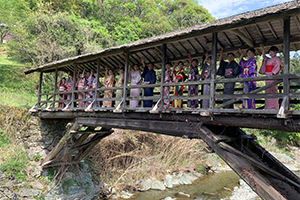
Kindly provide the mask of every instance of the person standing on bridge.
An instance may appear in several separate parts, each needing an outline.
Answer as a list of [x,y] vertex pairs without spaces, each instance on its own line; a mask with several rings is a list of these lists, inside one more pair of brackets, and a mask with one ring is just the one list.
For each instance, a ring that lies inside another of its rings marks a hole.
[[[193,61],[190,53],[189,55],[190,71],[188,77],[188,81],[197,81],[200,76],[199,74],[198,67],[198,61],[197,59],[193,59]],[[194,96],[198,95],[198,85],[189,85],[188,92],[188,96]],[[188,102],[187,107],[196,108],[198,108],[198,99],[194,99],[192,100],[188,100]]]
[[[84,75],[85,71],[84,69],[81,75],[80,74],[80,69],[78,72],[76,86],[78,89],[79,90],[84,90],[86,86],[86,79]],[[78,92],[78,99],[80,100],[84,98],[84,92]],[[83,101],[79,101],[78,103],[78,107],[80,108],[84,107],[84,103]]]
[[[248,59],[247,61],[243,59],[243,52],[240,48],[239,50],[240,56],[240,60],[239,65],[241,70],[242,78],[252,77],[256,77],[257,75],[257,66],[256,61],[254,57],[255,53],[255,49],[253,48],[251,48],[247,50],[247,55]],[[248,84],[248,92],[250,92],[256,89],[256,82],[254,81],[249,81]],[[248,99],[248,109],[255,109],[255,99]],[[246,84],[244,81],[243,86],[243,94],[245,94],[245,90]],[[246,108],[245,103],[246,102],[244,98],[243,100],[243,108]]]
[[[171,69],[172,65],[171,62],[167,62],[165,68],[166,68],[165,73],[165,83],[171,83],[172,81],[172,73]],[[169,109],[170,105],[170,101],[169,99],[165,99],[164,98],[163,108],[165,109]],[[168,86],[164,87],[164,96],[166,96],[168,98],[170,93],[170,88],[171,87]]]
[[[108,69],[107,65],[105,68],[106,68],[104,83],[106,88],[109,88],[114,86],[115,79],[113,73],[113,72],[110,68],[109,73],[109,74],[107,73]],[[112,98],[113,92],[113,90],[105,90],[104,94],[104,98]],[[106,107],[112,107],[112,101],[103,101],[103,106]]]
[[[174,68],[173,72],[173,82],[177,83],[182,82],[184,82],[186,75],[185,75],[183,67],[184,67],[184,63],[181,61],[179,61],[178,64],[178,70],[177,72]],[[183,91],[185,87],[183,86],[175,86],[174,89],[174,95],[177,96],[181,96],[183,95]],[[172,102],[172,107],[178,108],[182,108],[182,104],[183,100],[179,99],[177,99]],[[174,67],[177,65],[175,63]]]
[[[156,74],[154,70],[154,65],[153,63],[149,63],[148,66],[145,65],[144,60],[145,59],[141,58],[141,61],[144,68],[144,70],[141,76],[144,78],[144,84],[146,85],[151,84],[155,84],[156,82]],[[153,89],[155,88],[144,88],[144,96],[153,96]],[[153,103],[153,100],[144,100],[144,107],[152,107]]]
[[[223,48],[221,47],[219,60],[220,66],[216,74],[220,76],[224,76],[226,78],[235,78],[240,74],[240,70],[239,66],[235,61],[235,56],[234,54],[230,52],[227,54],[227,58],[228,62],[223,61],[222,57],[223,55]],[[224,86],[224,94],[228,94],[230,95],[234,93],[235,83],[236,82],[231,82],[229,83],[225,83]],[[233,104],[230,104],[224,107],[225,108],[230,108],[230,109],[234,108]],[[223,99],[223,103],[224,103],[231,100],[229,99]]]
[[[281,70],[281,64],[280,57],[275,56],[278,52],[278,48],[275,46],[271,46],[269,50],[268,49],[268,54],[272,57],[270,58],[267,57],[265,52],[264,45],[262,44],[260,44],[260,49],[262,53],[263,58],[262,65],[259,72],[260,74],[264,74],[267,76],[278,75],[280,70]],[[268,110],[273,109],[277,110],[279,105],[278,103],[278,99],[276,98],[266,98],[265,101],[265,109]],[[278,93],[278,85],[275,85],[265,90],[265,93]],[[268,80],[264,82],[266,83],[266,85],[270,84],[275,80]]]
[[[130,64],[129,66],[129,79],[131,83],[131,85],[140,85],[142,84],[142,80],[141,73],[137,64],[134,65],[134,69],[132,72]],[[130,97],[139,97],[140,93],[140,88],[132,88],[130,91]],[[138,106],[139,102],[139,100],[130,100],[130,108],[136,108]]]
[[[211,58],[213,57],[209,56],[208,57],[208,52],[205,52],[207,53],[203,56],[202,71],[200,78],[203,80],[209,80],[211,75]],[[204,84],[203,87],[203,95],[210,95],[210,84]],[[202,108],[207,109],[209,108],[209,99],[203,99]]]
[[[120,63],[119,68],[120,66],[119,72],[119,76],[115,86],[118,87],[122,87],[124,84],[124,69]],[[120,90],[116,90],[116,96],[117,98],[121,98],[123,95],[123,90],[121,89],[122,90],[118,89]],[[116,101],[116,105],[115,106],[117,107],[119,105],[121,101]]]

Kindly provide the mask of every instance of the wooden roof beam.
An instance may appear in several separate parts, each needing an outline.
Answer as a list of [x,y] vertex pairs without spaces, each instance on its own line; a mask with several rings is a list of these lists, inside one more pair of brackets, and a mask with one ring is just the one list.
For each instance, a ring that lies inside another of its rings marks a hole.
[[152,62],[141,50],[140,52],[144,57],[145,58],[146,58],[148,62]]
[[248,38],[251,39],[251,40],[254,44],[254,40],[247,28],[248,27],[244,27],[243,29],[245,32]]
[[224,36],[225,39],[230,46],[230,47],[234,47],[233,43],[231,41],[225,32],[222,32]]
[[297,26],[299,31],[300,31],[300,21],[298,17],[299,16],[295,16],[295,22]]
[[[169,52],[172,56],[174,59],[176,57],[171,50],[167,47],[166,50],[167,48],[167,52]],[[168,57],[168,56],[167,55],[167,57]]]
[[183,50],[184,48],[187,53],[188,55],[190,53],[180,41],[178,43],[182,46]]
[[245,34],[240,31],[236,29],[237,30],[231,30],[229,31],[236,35],[240,37],[249,47],[254,47],[254,43],[248,38],[247,38]]
[[187,40],[187,41],[194,50],[196,54],[197,52],[198,54],[198,51],[190,41],[191,40]]
[[203,50],[204,52],[208,52],[207,51],[204,46],[203,46],[197,38],[195,38],[196,41]]
[[184,56],[182,54],[176,47],[173,43],[170,43],[173,48],[178,52],[181,57]]
[[264,37],[262,32],[261,31],[258,25],[259,24],[256,24],[254,25],[262,40],[264,43],[266,41],[265,37]]
[[278,37],[271,23],[270,22],[269,20],[267,23],[267,24],[275,39],[276,39],[277,41]]
[[153,60],[156,61],[156,58],[152,56],[152,54],[147,51],[149,50],[145,50],[148,55],[149,53],[150,57],[152,57]]

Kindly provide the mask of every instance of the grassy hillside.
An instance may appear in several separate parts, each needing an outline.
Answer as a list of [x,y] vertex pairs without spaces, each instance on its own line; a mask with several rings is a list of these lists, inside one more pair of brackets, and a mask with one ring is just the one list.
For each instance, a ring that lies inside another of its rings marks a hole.
[[25,107],[29,107],[33,106],[36,102],[36,94],[37,88],[38,78],[37,74],[34,74],[25,76],[24,72],[27,68],[31,67],[14,60],[10,59],[7,55],[6,46],[1,44],[0,49],[0,102],[5,105]]

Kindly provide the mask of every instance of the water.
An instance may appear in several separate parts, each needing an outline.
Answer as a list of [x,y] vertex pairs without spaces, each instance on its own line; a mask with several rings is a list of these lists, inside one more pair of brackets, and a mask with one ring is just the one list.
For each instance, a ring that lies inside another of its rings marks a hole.
[[[163,199],[169,196],[170,197],[184,200],[193,199],[214,200],[218,200],[226,197],[231,195],[234,186],[238,186],[238,180],[240,179],[238,175],[231,171],[227,171],[229,172],[211,173],[204,175],[200,178],[194,181],[192,185],[180,185],[175,187],[171,189],[167,189],[164,191],[154,190],[150,190],[143,192],[135,192],[130,200],[158,200]],[[178,198],[177,193],[181,192],[191,195],[191,197],[187,198]],[[120,200],[122,199],[117,199]]]

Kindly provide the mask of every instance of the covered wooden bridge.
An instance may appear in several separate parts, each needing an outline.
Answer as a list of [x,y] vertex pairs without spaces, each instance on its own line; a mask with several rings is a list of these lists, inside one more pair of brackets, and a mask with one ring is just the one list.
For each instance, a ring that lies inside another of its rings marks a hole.
[[[63,160],[71,164],[76,164],[89,153],[91,149],[103,138],[112,132],[111,128],[116,128],[140,130],[181,137],[202,139],[242,178],[247,182],[258,195],[264,199],[299,199],[300,193],[300,179],[263,148],[255,142],[255,136],[247,135],[239,128],[253,128],[286,131],[291,132],[300,132],[300,111],[292,109],[299,103],[300,74],[290,74],[290,51],[300,50],[300,19],[299,0],[286,3],[222,19],[122,45],[75,57],[65,59],[27,70],[26,74],[40,72],[40,78],[37,103],[31,110],[44,120],[61,119],[75,120],[73,125],[59,143],[47,156],[42,163],[43,167],[48,167],[61,165]],[[251,47],[258,49],[260,42],[267,48],[275,44],[283,54],[283,70],[280,75],[246,78],[216,79],[217,55],[219,47],[224,47],[224,53],[235,52],[239,48],[245,50]],[[97,79],[104,76],[105,66],[117,71],[119,63],[125,67],[125,83],[123,87],[99,88],[84,90],[76,90],[74,82],[72,91],[68,92],[72,99],[68,101],[59,99],[58,84],[58,77],[61,72],[71,72],[75,78],[78,70],[97,71]],[[184,61],[186,65],[189,53],[194,59],[203,56],[208,51],[212,56],[212,79],[191,82],[171,83],[164,83],[164,74],[166,61]],[[155,84],[129,86],[127,77],[129,64],[133,65],[139,62],[141,58],[154,63],[156,71],[161,71],[160,82]],[[210,84],[210,95],[202,95],[190,96],[186,93],[182,96],[164,96],[164,87],[173,86],[203,85]],[[185,102],[189,99],[209,99],[210,103],[209,109],[195,108],[186,108],[182,109],[172,108],[166,110],[162,107],[165,97],[171,100],[181,99]],[[256,90],[243,94],[241,86],[237,84],[234,95],[226,95],[221,91],[225,82],[247,83],[255,80],[260,86]],[[55,73],[54,90],[50,92],[43,89],[43,77],[45,73]],[[77,99],[78,92],[96,92],[95,97],[88,106],[81,108],[76,105],[81,101],[87,102],[92,100]],[[281,106],[276,110],[263,110],[265,98],[278,98]],[[106,90],[118,90],[122,90],[124,95],[120,98],[105,98],[96,95]],[[243,109],[240,104],[242,99],[254,99],[258,102],[259,106],[255,109]],[[121,103],[112,107],[97,107],[96,102],[108,101],[121,101]],[[265,94],[265,89],[279,84],[279,94]],[[133,98],[129,96],[130,88],[141,88],[141,96]],[[153,87],[155,92],[153,96],[144,96],[142,90],[147,87]],[[141,101],[138,108],[129,108],[128,102],[135,99]],[[154,100],[153,107],[148,108],[143,107],[142,100]],[[67,147],[75,135],[80,136],[61,154],[62,150]],[[235,103],[235,109],[225,109],[224,106]],[[275,80],[273,84],[265,85],[265,80]],[[57,108],[60,102],[65,104],[65,108]],[[222,103],[222,99],[232,99],[228,102]],[[73,152],[77,152],[76,157],[72,156]],[[88,127],[83,130],[79,127]],[[92,138],[86,142],[87,137]],[[99,131],[96,127],[102,127]]]

